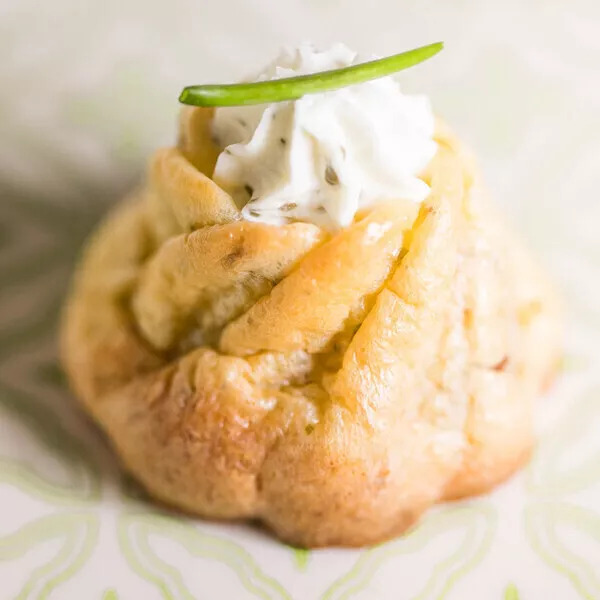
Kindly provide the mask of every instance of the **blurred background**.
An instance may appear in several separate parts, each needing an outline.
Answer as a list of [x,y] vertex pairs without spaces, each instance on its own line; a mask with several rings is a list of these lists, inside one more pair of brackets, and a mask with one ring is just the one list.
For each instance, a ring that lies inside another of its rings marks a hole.
[[101,3],[61,0],[50,3],[37,0],[2,0],[0,8],[0,182],[19,197],[46,198],[55,205],[70,206],[72,202],[95,216],[102,201],[114,199],[138,178],[147,157],[155,146],[173,141],[178,92],[185,84],[233,80],[263,66],[282,45],[309,39],[324,45],[340,39],[358,51],[385,55],[441,39],[447,46],[441,57],[402,74],[406,89],[430,94],[436,111],[451,123],[478,154],[495,197],[513,216],[537,247],[582,246],[582,261],[599,252],[594,231],[600,215],[594,166],[600,163],[600,4],[595,0],[507,0],[502,2],[469,0],[371,0],[368,4],[354,0],[249,0],[142,2],[138,0],[106,0]]
[[[70,405],[56,357],[55,335],[60,306],[79,246],[106,209],[142,176],[146,159],[155,147],[174,142],[178,92],[186,84],[234,80],[260,68],[284,45],[309,39],[323,46],[338,40],[361,52],[385,55],[440,40],[447,43],[442,55],[401,75],[405,90],[429,94],[436,110],[476,152],[496,202],[507,212],[552,273],[568,301],[568,346],[563,375],[551,401],[540,408],[541,457],[521,480],[489,500],[496,519],[476,560],[457,568],[419,597],[419,583],[405,598],[500,598],[513,591],[529,598],[600,598],[600,333],[600,2],[596,0],[289,0],[105,0],[93,3],[80,0],[0,0],[0,458],[0,508],[0,549],[0,573],[10,597],[71,599],[93,588],[93,598],[189,598],[150,583],[139,560],[115,537],[123,505],[133,501],[102,441]],[[296,556],[283,564],[277,546],[243,530],[210,527],[209,531],[233,541],[263,566],[277,563],[290,596],[267,591],[262,597],[316,598],[361,559],[349,553]],[[356,598],[392,598],[394,570],[409,568],[400,561],[389,571],[372,569],[370,582]],[[64,539],[76,539],[73,562],[52,559]],[[409,573],[430,572],[433,559],[421,558]],[[214,590],[233,583],[216,569]],[[112,577],[99,577],[98,565],[110,561]],[[254,597],[254,593],[231,587],[231,598]],[[328,598],[356,597],[333,591]],[[439,542],[439,548],[454,548],[455,542]]]

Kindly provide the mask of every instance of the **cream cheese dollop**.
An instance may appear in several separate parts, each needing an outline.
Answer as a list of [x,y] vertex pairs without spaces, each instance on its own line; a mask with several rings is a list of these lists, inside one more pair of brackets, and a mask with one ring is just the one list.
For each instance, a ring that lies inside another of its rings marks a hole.
[[[350,225],[358,211],[382,202],[402,199],[420,203],[427,197],[430,188],[418,176],[435,154],[437,146],[433,139],[434,116],[427,96],[403,94],[396,78],[389,76],[324,93],[306,95],[296,100],[262,105],[217,108],[213,119],[213,133],[216,141],[223,149],[218,158],[213,177],[218,184],[233,196],[245,219],[277,225],[295,221],[310,222],[332,230]],[[271,65],[254,80],[260,81],[306,74],[343,67],[362,62],[357,54],[341,43],[321,52],[308,43],[296,48],[285,48]]]

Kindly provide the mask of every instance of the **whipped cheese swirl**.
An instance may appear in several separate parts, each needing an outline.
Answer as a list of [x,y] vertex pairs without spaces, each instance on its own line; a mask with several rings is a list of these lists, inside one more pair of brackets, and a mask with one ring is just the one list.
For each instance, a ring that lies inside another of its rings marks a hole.
[[[217,108],[212,128],[216,141],[223,148],[215,167],[214,180],[234,197],[245,219],[279,225],[292,221],[310,222],[333,230],[349,225],[358,211],[383,201],[406,199],[420,204],[429,193],[429,186],[417,177],[434,155],[437,147],[433,140],[434,118],[429,101],[424,95],[403,95],[396,79],[390,76],[324,93],[307,95],[293,101],[251,106]],[[318,51],[311,45],[305,44],[295,49],[284,49],[280,55],[256,80],[267,80],[306,74],[348,66],[360,62],[356,53],[339,43],[324,51]]]

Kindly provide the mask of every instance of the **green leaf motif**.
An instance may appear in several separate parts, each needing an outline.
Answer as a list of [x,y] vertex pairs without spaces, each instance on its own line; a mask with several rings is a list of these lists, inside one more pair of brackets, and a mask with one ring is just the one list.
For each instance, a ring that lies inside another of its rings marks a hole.
[[519,595],[518,590],[515,585],[511,583],[507,587],[505,591],[504,598],[504,600],[520,600],[520,596]]
[[120,546],[125,557],[134,571],[157,588],[165,600],[196,600],[196,596],[190,590],[178,568],[161,559],[152,544],[157,537],[170,540],[180,545],[192,556],[197,559],[220,562],[230,568],[236,575],[238,580],[245,590],[257,598],[268,600],[290,600],[291,596],[287,592],[278,582],[264,574],[250,555],[239,545],[231,541],[203,533],[187,521],[150,513],[125,513],[119,518],[118,533]]
[[302,571],[306,571],[308,564],[310,556],[310,550],[301,548],[292,548],[293,552],[294,560],[296,566],[298,570]]
[[579,491],[588,487],[600,480],[600,448],[583,459],[577,464],[569,464],[561,468],[562,464],[561,458],[569,456],[578,442],[585,438],[594,439],[600,426],[600,389],[593,388],[582,395],[571,405],[565,419],[561,420],[559,427],[542,438],[530,467],[528,486],[530,491],[539,495],[554,497]]
[[23,423],[29,432],[44,448],[44,452],[50,452],[58,458],[68,472],[68,482],[54,482],[48,474],[39,472],[35,466],[22,460],[6,457],[0,457],[0,482],[8,483],[35,497],[51,503],[71,505],[82,502],[96,502],[100,497],[100,475],[98,467],[84,444],[65,430],[55,413],[26,393],[13,389],[4,384],[0,384],[0,407]]
[[[597,566],[582,550],[582,545],[573,551],[569,546],[567,539],[569,534],[576,533],[584,536],[600,551],[600,515],[595,512],[569,504],[560,502],[546,503],[540,502],[527,507],[524,514],[526,534],[533,548],[548,565],[567,577],[583,597],[589,600],[597,600],[600,596],[600,573]],[[568,532],[566,536],[560,535]]]
[[451,548],[451,554],[431,567],[431,575],[420,592],[410,600],[440,600],[446,596],[458,580],[463,577],[483,559],[491,544],[496,525],[496,515],[494,509],[488,504],[479,503],[475,504],[443,509],[436,513],[431,514],[411,532],[403,537],[376,547],[363,553],[349,572],[335,582],[322,596],[322,600],[345,600],[355,597],[362,591],[367,589],[377,572],[383,565],[396,557],[426,551],[428,544],[444,533],[460,531],[463,539],[458,546]]
[[29,577],[14,600],[45,600],[60,585],[73,577],[83,566],[89,558],[96,543],[99,526],[97,517],[89,513],[70,513],[46,516],[23,526],[17,531],[0,539],[0,560],[7,561],[18,559],[37,546],[49,540],[60,539],[62,543],[58,552],[46,563],[32,570]]

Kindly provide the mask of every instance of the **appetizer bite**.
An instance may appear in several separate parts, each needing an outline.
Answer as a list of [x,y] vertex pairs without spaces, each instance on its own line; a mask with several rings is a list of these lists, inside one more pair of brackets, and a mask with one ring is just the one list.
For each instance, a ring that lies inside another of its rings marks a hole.
[[488,491],[525,463],[533,447],[532,403],[552,378],[561,354],[560,305],[551,284],[487,199],[476,164],[448,127],[434,116],[427,97],[403,94],[395,73],[440,51],[441,43],[365,64],[342,43],[321,51],[307,44],[284,52],[251,83],[186,87],[181,114],[177,146],[160,150],[152,157],[145,183],[111,213],[91,239],[78,268],[64,314],[62,342],[63,361],[76,394],[112,442],[127,469],[160,501],[210,519],[259,519],[286,542],[304,547],[372,544],[405,531],[432,504]]

